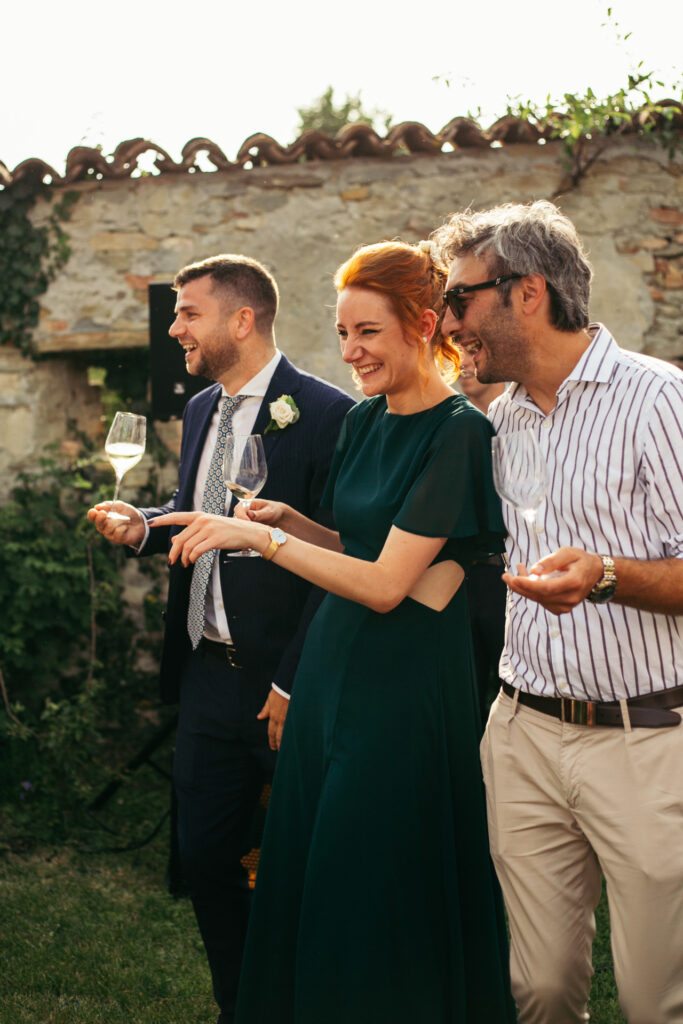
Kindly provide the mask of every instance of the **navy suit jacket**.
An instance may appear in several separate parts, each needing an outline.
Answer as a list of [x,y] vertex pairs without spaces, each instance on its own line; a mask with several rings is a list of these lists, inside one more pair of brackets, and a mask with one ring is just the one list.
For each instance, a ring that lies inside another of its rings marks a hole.
[[[290,692],[308,624],[323,595],[321,591],[272,562],[257,558],[233,558],[219,551],[221,583],[225,608],[238,663],[252,674],[262,678],[264,685],[274,682],[284,691]],[[301,372],[282,355],[251,431],[262,434],[270,421],[269,404],[284,394],[292,396],[301,414],[297,422],[263,436],[269,477],[259,497],[282,501],[315,520],[331,526],[329,511],[321,509],[320,501],[344,415],[354,403],[345,392],[309,374]],[[221,385],[214,384],[189,400],[184,413],[178,488],[165,507],[141,509],[147,519],[166,512],[191,510],[197,470],[208,428],[221,393]],[[162,698],[170,704],[178,699],[181,670],[191,647],[186,627],[192,565],[185,570],[179,562],[171,568],[160,676]],[[173,535],[183,527],[153,528],[141,555],[167,552]]]

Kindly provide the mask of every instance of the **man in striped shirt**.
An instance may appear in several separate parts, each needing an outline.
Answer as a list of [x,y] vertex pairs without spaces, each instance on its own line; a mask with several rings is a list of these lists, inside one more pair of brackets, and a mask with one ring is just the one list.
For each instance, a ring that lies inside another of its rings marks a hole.
[[[492,851],[508,909],[512,938],[511,973],[522,1024],[577,1024],[588,1019],[594,912],[606,876],[615,971],[622,1006],[630,1024],[670,1024],[683,1022],[683,478],[683,372],[661,361],[620,349],[605,327],[588,321],[591,269],[574,226],[548,201],[455,215],[434,237],[449,267],[444,328],[471,353],[480,382],[515,381],[489,411],[498,434],[533,431],[548,467],[548,491],[532,523],[506,505],[509,565],[508,626],[500,670],[503,685],[490,716],[482,748]],[[537,561],[532,529],[545,556]]]

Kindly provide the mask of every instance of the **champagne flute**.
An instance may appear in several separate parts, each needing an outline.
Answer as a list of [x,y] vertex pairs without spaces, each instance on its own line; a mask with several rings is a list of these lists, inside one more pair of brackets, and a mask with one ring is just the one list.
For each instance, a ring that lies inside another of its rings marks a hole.
[[[126,472],[138,463],[144,454],[146,439],[146,417],[132,413],[117,411],[105,442],[105,452],[114,470],[116,477],[116,483],[113,502],[117,502],[121,481]],[[129,516],[123,515],[110,509],[107,514],[107,518],[123,521],[129,521]]]
[[[261,435],[249,435],[229,434],[226,439],[223,468],[223,477],[228,489],[240,502],[245,505],[262,490],[267,478],[267,467]],[[259,557],[259,552],[249,549],[229,552],[232,557]]]
[[[492,438],[493,479],[498,494],[506,503],[521,513],[529,526],[536,563],[541,557],[536,527],[537,511],[547,495],[548,481],[546,463],[533,430],[524,430],[505,435],[499,435]],[[532,578],[545,578],[536,576],[532,574]]]

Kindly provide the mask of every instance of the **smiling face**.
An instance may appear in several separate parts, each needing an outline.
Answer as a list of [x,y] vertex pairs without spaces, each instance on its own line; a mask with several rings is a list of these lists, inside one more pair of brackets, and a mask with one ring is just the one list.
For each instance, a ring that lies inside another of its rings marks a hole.
[[386,394],[390,410],[419,388],[418,355],[417,344],[407,339],[402,324],[387,297],[373,290],[359,287],[347,287],[340,292],[337,305],[337,327],[343,360],[354,368],[365,397]]
[[464,394],[471,398],[475,398],[479,392],[484,390],[487,386],[480,383],[477,378],[474,360],[472,358],[466,348],[459,347],[460,361],[460,373],[458,379],[459,384]]
[[[514,281],[509,305],[505,305],[500,288],[492,288],[463,294],[460,300],[464,310],[462,318],[458,320],[448,308],[442,326],[443,333],[450,334],[458,346],[470,357],[479,383],[486,384],[509,381],[523,381],[529,366],[530,353],[527,336],[523,333],[521,320],[515,309],[514,290],[521,282]],[[451,266],[446,288],[476,284],[491,279],[492,274],[484,259],[469,254],[455,259]]]
[[232,322],[234,311],[231,313],[226,300],[218,290],[214,290],[214,284],[210,276],[206,275],[189,281],[179,289],[175,308],[176,318],[169,331],[171,337],[176,338],[184,349],[186,369],[192,375],[202,375],[216,382],[239,362],[239,350],[234,340]]

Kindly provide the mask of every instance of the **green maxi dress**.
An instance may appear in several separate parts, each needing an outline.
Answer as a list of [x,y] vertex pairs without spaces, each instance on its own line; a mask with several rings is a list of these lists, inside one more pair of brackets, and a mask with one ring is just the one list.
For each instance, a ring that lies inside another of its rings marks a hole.
[[[284,732],[268,814],[248,932],[236,1017],[237,1024],[501,1024],[515,1020],[508,982],[504,919],[489,854],[478,750],[480,732],[465,586],[461,586],[443,611],[437,612],[409,598],[385,615],[355,602],[327,594],[308,631]],[[389,414],[384,396],[361,402],[348,413],[326,487],[347,555],[375,560],[392,525],[419,535],[449,538],[438,560],[453,558],[465,567],[474,558],[501,550],[504,530],[490,470],[490,423],[466,399],[456,394],[430,409],[407,416]]]

